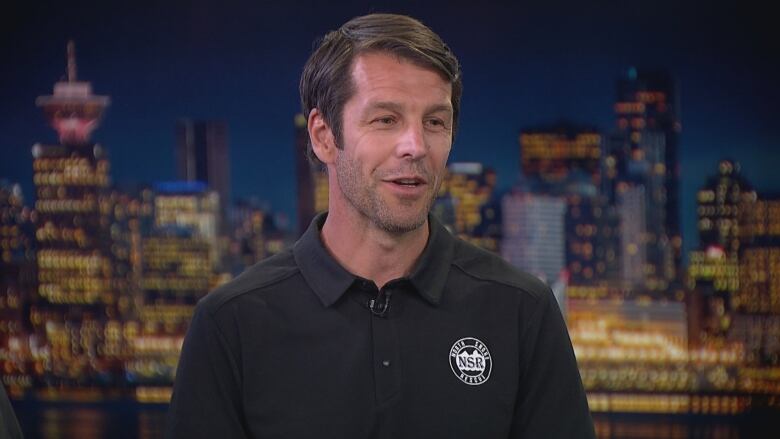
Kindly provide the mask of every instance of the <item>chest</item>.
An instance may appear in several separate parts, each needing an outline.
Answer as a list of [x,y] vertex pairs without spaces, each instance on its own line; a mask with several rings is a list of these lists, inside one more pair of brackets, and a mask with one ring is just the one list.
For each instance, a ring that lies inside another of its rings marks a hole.
[[389,314],[380,317],[372,313],[358,297],[349,297],[328,309],[279,312],[257,324],[255,335],[242,335],[242,362],[245,416],[250,430],[256,437],[293,438],[322,437],[387,438],[441,437],[446,431],[459,438],[477,438],[506,437],[514,408],[519,376],[518,322],[516,310],[499,301],[480,298],[432,306],[413,295],[394,295]]

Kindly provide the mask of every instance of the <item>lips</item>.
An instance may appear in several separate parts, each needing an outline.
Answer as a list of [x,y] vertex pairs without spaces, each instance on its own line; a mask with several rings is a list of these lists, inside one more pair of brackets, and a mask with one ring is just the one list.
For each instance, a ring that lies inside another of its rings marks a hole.
[[388,178],[382,180],[390,192],[401,199],[410,200],[417,200],[424,196],[428,190],[427,181],[425,178],[418,175],[405,175],[403,176],[395,176]]
[[426,179],[420,176],[400,176],[383,180],[386,182],[392,183],[400,186],[411,187],[416,187],[427,183]]

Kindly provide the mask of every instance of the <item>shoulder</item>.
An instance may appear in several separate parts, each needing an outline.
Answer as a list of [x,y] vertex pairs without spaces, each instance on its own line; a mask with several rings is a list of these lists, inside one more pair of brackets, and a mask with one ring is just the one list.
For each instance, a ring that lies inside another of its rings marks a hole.
[[213,314],[219,311],[223,306],[248,294],[257,292],[261,293],[265,290],[273,290],[286,280],[298,273],[299,269],[292,254],[292,250],[288,249],[280,253],[263,260],[248,268],[237,277],[215,289],[200,300],[197,306],[201,312],[207,312]]
[[550,287],[536,277],[513,266],[497,254],[488,251],[460,239],[456,240],[452,262],[453,266],[467,276],[477,280],[495,283],[517,290],[521,294],[529,296],[536,301],[543,300],[550,292]]

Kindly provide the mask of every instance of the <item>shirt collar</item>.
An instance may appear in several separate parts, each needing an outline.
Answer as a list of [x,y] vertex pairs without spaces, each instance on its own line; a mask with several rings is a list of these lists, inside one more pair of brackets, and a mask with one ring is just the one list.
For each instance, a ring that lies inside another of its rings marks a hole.
[[429,214],[428,219],[430,232],[427,244],[409,278],[421,296],[434,305],[439,305],[451,264],[455,239],[450,233],[438,220],[434,215]]
[[[320,238],[320,232],[327,216],[327,211],[315,217],[306,231],[296,243],[293,248],[294,257],[304,279],[326,307],[331,306],[348,290],[358,277],[349,272],[337,262],[324,246]],[[440,302],[453,254],[454,238],[434,216],[429,213],[428,217],[430,230],[428,242],[416,265],[408,279],[421,296],[435,306]]]

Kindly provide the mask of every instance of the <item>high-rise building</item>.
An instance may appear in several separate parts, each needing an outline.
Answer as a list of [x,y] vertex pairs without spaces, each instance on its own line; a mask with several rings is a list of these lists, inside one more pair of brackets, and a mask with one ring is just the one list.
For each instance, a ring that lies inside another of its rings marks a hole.
[[117,299],[113,312],[109,315],[104,327],[103,352],[115,360],[116,364],[114,372],[120,375],[122,384],[126,383],[128,366],[135,361],[134,335],[138,327],[143,298],[141,287],[142,274],[142,234],[152,226],[152,206],[149,200],[149,192],[143,189],[137,197],[112,189],[107,197],[107,203],[113,207],[110,217],[111,262],[113,270],[113,286]]
[[217,228],[219,214],[219,195],[201,182],[168,182],[155,185],[152,201],[154,222],[152,229],[142,239],[142,272],[140,288],[142,297],[137,327],[129,329],[135,358],[126,366],[132,382],[138,386],[136,397],[142,401],[167,401],[181,348],[181,344],[197,301],[224,280],[218,274],[221,252]]
[[519,192],[505,194],[502,200],[503,223],[501,247],[501,254],[509,263],[530,273],[547,282],[552,282],[558,278],[565,267],[565,221],[566,203],[565,198]]
[[729,160],[721,160],[718,165],[718,173],[709,178],[705,186],[697,192],[697,208],[699,239],[699,247],[703,249],[713,246],[719,247],[729,254],[735,254],[739,251],[740,241],[739,230],[740,211],[749,210],[751,204],[756,200],[756,194],[749,182],[741,174],[741,166],[736,162]]
[[734,314],[732,299],[739,294],[739,258],[737,254],[725,252],[721,247],[711,245],[705,250],[698,250],[690,252],[687,282],[689,290],[689,312],[691,328],[690,340],[693,348],[722,344],[733,322]]
[[645,272],[648,279],[646,287],[663,289],[680,276],[682,242],[680,229],[678,140],[680,129],[677,87],[671,76],[662,72],[638,71],[632,68],[617,84],[617,101],[615,105],[617,120],[617,129],[608,142],[604,163],[604,191],[613,201],[618,197],[617,189],[625,184],[645,186],[645,229],[643,233],[645,240]]
[[723,342],[729,333],[733,333],[732,325],[740,308],[745,309],[740,303],[746,289],[740,285],[740,261],[745,255],[742,248],[741,223],[747,220],[747,213],[752,211],[757,196],[749,182],[741,175],[739,163],[724,159],[719,162],[716,174],[711,176],[697,194],[697,225],[699,233],[699,248],[690,252],[687,280],[691,298],[690,307],[693,325],[691,340],[694,345],[711,345]]
[[688,286],[696,300],[691,311],[692,315],[698,314],[694,320],[699,321],[698,333],[693,334],[692,341],[698,343],[702,340],[725,336],[733,322],[735,307],[739,302],[744,290],[740,286],[739,268],[741,255],[740,221],[747,217],[743,214],[751,209],[757,195],[748,182],[740,173],[740,165],[730,160],[720,160],[717,173],[709,178],[706,183],[697,193],[697,225],[699,233],[699,249],[690,252],[687,281]]
[[114,206],[111,231],[113,263],[114,267],[116,288],[120,292],[119,305],[120,316],[129,319],[137,318],[137,308],[140,298],[140,285],[142,274],[142,240],[144,236],[148,236],[153,226],[153,192],[148,188],[142,188],[135,197],[115,190],[111,194]]
[[621,279],[626,283],[633,286],[643,285],[645,280],[646,256],[645,248],[646,244],[645,233],[646,227],[645,200],[646,194],[643,186],[626,186],[618,191],[617,206],[620,219],[620,251],[622,275]]
[[183,339],[197,300],[205,295],[211,288],[213,275],[209,254],[209,244],[196,238],[193,229],[170,227],[156,232],[152,235],[143,239],[143,275],[141,285],[143,292],[143,302],[140,307],[137,327],[129,331],[134,353],[133,361],[128,363],[127,370],[131,383],[142,389],[136,396],[143,401],[150,388],[157,388],[164,398],[171,395],[169,388],[172,383]]
[[199,121],[187,119],[182,119],[177,122],[176,129],[177,144],[176,151],[177,178],[181,181],[196,182],[202,182],[219,194],[221,209],[219,229],[223,231],[228,224],[228,210],[232,203],[231,192],[230,161],[228,130],[227,123],[220,121]]
[[21,185],[11,183],[5,180],[0,180],[0,262],[6,267],[13,263],[24,262],[34,260],[34,250],[35,244],[33,226],[33,221],[36,216],[35,212],[25,205]]
[[752,362],[764,365],[780,366],[780,194],[758,194],[748,208],[741,210],[739,227],[741,238],[739,266],[739,289],[732,297],[732,307],[735,311],[730,337],[745,344],[749,358]]
[[522,174],[531,192],[565,198],[566,202],[566,265],[570,283],[574,285],[584,285],[616,280],[619,276],[619,246],[618,219],[615,208],[599,192],[602,176],[602,135],[594,128],[563,121],[552,125],[525,129],[521,133],[519,138]]
[[567,204],[565,221],[566,251],[566,264],[568,271],[570,283],[576,285],[589,285],[605,283],[615,283],[621,276],[620,267],[620,231],[619,216],[616,208],[608,204],[606,198],[600,195],[595,195],[584,193],[573,193],[566,196]]
[[294,150],[297,191],[297,214],[298,224],[297,233],[301,234],[305,231],[316,214],[314,206],[314,184],[311,171],[312,165],[307,154],[309,141],[309,136],[307,126],[307,119],[303,114],[297,113],[294,119],[294,133],[295,137]]
[[237,275],[246,268],[268,257],[281,251],[291,245],[290,238],[297,238],[297,236],[291,237],[277,226],[275,218],[267,209],[259,206],[255,200],[242,200],[234,204],[233,213],[233,234],[231,244],[231,258],[232,274]]
[[230,271],[236,276],[246,268],[265,258],[265,233],[270,219],[265,210],[251,201],[240,200],[234,204],[232,211],[233,218],[231,242],[229,249],[230,259]]
[[501,233],[501,209],[494,193],[497,179],[494,171],[477,162],[456,162],[449,165],[432,210],[439,220],[455,234],[463,239],[488,250],[498,253]]
[[13,397],[21,397],[33,384],[34,359],[32,354],[38,347],[31,336],[32,330],[27,312],[36,288],[36,267],[35,260],[34,221],[35,214],[25,205],[20,185],[0,180],[0,364],[4,365],[1,385],[5,385],[9,394]]
[[199,239],[208,244],[211,266],[215,268],[219,265],[222,251],[220,246],[219,229],[221,206],[220,196],[215,190],[211,190],[204,182],[171,182],[159,183],[155,186],[154,209],[154,227],[158,230],[168,227],[191,229]]
[[295,116],[294,122],[295,128],[295,146],[294,150],[298,200],[297,198],[298,234],[302,234],[309,226],[314,217],[318,214],[328,209],[329,193],[328,177],[323,164],[315,163],[314,159],[310,159],[308,151],[309,137],[306,117],[300,113]]
[[60,143],[56,145],[35,144],[32,148],[34,177],[37,199],[35,207],[38,217],[36,235],[37,242],[38,288],[37,300],[30,307],[30,318],[35,330],[41,332],[47,343],[46,358],[42,361],[48,385],[63,387],[88,384],[98,386],[111,384],[119,359],[104,351],[106,322],[116,316],[117,292],[114,287],[110,226],[113,207],[108,193],[110,181],[108,156],[103,148],[90,140],[91,133],[96,128],[109,101],[109,97],[92,95],[90,83],[77,80],[74,46],[71,41],[68,45],[67,80],[55,83],[53,95],[39,97],[36,101],[59,136]]
[[[595,186],[599,187],[601,176],[602,137],[598,130],[590,127],[581,127],[568,122],[560,122],[553,125],[526,129],[522,131],[519,138],[522,174],[530,179],[534,179],[549,185],[559,185],[564,186],[574,179],[581,180],[588,180]],[[578,173],[581,177],[577,178]]]
[[743,243],[740,259],[740,292],[736,300],[736,307],[751,312],[780,314],[780,194],[758,194],[749,209],[742,210],[740,229]]

